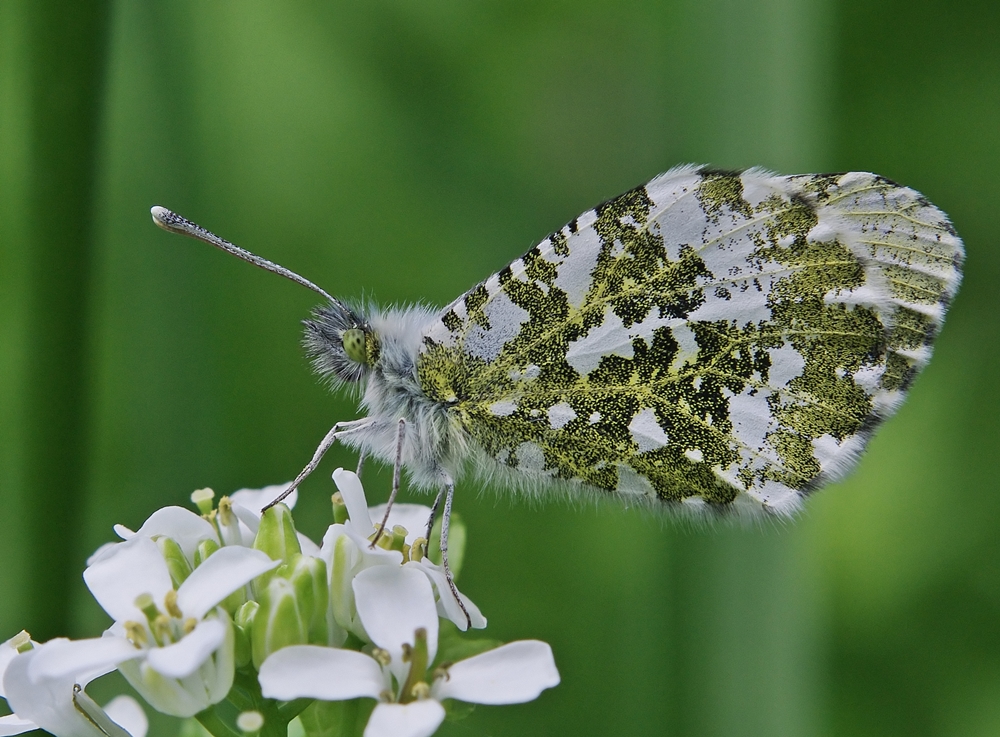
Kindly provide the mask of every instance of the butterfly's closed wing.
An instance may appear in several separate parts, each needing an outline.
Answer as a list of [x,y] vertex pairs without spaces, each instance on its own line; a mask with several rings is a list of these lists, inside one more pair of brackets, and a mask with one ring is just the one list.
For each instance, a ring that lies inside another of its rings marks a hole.
[[522,479],[559,479],[601,491],[641,496],[690,507],[791,513],[805,493],[852,467],[876,425],[896,409],[915,373],[929,361],[931,345],[960,280],[962,245],[944,214],[916,192],[869,173],[780,177],[756,169],[737,174],[685,168],[674,170],[583,215],[443,310],[425,331],[416,368],[421,388],[430,398],[448,406],[450,416],[498,468]]

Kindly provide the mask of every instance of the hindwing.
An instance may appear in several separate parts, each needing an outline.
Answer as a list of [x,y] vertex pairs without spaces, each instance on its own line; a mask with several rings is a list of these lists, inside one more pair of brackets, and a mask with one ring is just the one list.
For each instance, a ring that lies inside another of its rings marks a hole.
[[561,479],[603,491],[701,507],[761,509],[790,514],[803,494],[851,468],[877,424],[896,409],[916,373],[927,363],[947,306],[959,284],[964,249],[945,215],[916,192],[869,173],[778,176],[757,169],[734,173],[687,167],[673,170],[587,212],[446,307],[424,332],[417,365],[419,383],[427,396],[444,405],[486,455],[506,469],[532,479]]

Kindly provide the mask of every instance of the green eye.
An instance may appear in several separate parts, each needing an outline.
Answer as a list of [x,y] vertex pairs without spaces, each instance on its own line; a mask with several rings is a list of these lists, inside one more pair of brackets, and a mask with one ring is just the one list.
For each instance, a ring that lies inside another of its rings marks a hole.
[[342,336],[342,343],[346,356],[353,361],[364,364],[368,364],[368,358],[366,348],[366,338],[363,330],[357,328],[353,328],[345,331]]

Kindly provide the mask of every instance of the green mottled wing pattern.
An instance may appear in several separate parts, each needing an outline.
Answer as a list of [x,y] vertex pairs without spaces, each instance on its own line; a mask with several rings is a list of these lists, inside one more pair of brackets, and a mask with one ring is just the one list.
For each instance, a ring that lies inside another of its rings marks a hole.
[[929,361],[932,344],[960,280],[963,246],[944,214],[916,192],[869,173],[780,177],[760,170],[731,173],[688,167],[673,170],[584,214],[444,309],[424,332],[416,369],[422,390],[447,411],[498,470],[532,481],[559,480],[603,492],[654,499],[688,508],[792,513],[805,493],[853,467],[875,426],[897,408],[915,374]]

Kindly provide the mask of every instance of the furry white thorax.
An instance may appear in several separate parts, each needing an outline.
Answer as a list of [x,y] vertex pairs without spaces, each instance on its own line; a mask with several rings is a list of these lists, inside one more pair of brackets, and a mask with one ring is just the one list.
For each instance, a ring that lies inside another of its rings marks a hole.
[[422,488],[439,490],[447,479],[457,480],[461,473],[469,436],[449,417],[445,407],[427,397],[421,389],[417,380],[416,361],[424,329],[437,317],[437,311],[422,305],[408,307],[383,310],[370,310],[364,318],[378,338],[380,350],[378,361],[362,381],[363,391],[360,404],[371,424],[343,436],[342,442],[391,466],[395,463],[399,419],[406,420],[402,458],[402,463],[410,475],[413,483]]

